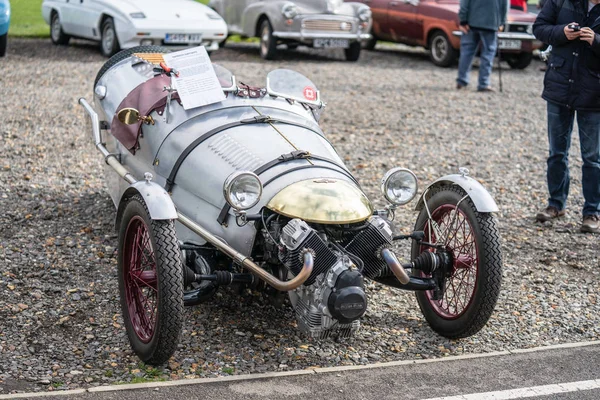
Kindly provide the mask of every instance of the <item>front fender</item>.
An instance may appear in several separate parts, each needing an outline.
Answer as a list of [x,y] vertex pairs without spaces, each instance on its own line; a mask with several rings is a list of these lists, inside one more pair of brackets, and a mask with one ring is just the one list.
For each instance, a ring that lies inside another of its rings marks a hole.
[[261,27],[257,27],[259,19],[263,16],[265,16],[269,19],[274,31],[280,30],[283,23],[283,17],[281,14],[281,10],[284,4],[289,3],[287,0],[283,0],[279,1],[254,3],[248,6],[244,11],[242,18],[242,28],[245,35],[249,37],[259,36],[260,32],[256,31]]
[[147,207],[152,220],[173,220],[178,218],[175,206],[170,196],[163,187],[153,182],[147,181],[137,181],[129,186],[122,195],[119,203],[115,225],[118,230],[124,210],[128,199],[135,195],[140,195],[144,201]]
[[484,187],[476,180],[470,177],[459,174],[452,174],[440,178],[431,184],[425,191],[419,200],[415,209],[419,212],[424,206],[424,198],[426,195],[428,201],[432,189],[442,186],[453,185],[458,185],[469,195],[478,212],[483,212],[487,213],[500,211],[494,199]]

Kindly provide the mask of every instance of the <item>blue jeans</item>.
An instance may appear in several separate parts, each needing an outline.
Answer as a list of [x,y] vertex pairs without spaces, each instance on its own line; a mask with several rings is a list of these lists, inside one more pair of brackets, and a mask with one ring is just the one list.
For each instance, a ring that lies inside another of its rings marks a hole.
[[482,30],[471,28],[469,32],[461,36],[461,41],[457,83],[464,86],[468,85],[469,81],[469,77],[474,57],[481,41],[480,62],[478,90],[490,87],[490,78],[492,70],[493,61],[496,53],[497,45],[497,37],[496,32],[489,30]]
[[565,208],[569,187],[570,180],[568,164],[568,157],[574,120],[576,113],[579,132],[581,152],[583,161],[582,172],[582,185],[584,200],[583,215],[600,215],[600,112],[588,111],[576,111],[553,103],[547,102],[549,154],[547,162],[547,178],[549,194],[549,205],[561,210]]

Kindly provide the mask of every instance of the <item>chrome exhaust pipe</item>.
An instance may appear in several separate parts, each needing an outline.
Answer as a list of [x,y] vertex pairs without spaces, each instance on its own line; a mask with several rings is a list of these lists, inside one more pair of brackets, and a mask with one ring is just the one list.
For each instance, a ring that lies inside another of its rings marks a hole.
[[381,256],[388,266],[392,271],[396,278],[404,285],[408,284],[410,281],[410,277],[393,252],[389,248],[384,248],[381,252]]
[[[249,258],[239,252],[198,224],[193,221],[189,218],[181,213],[177,211],[178,221],[210,243],[244,267],[249,270],[259,278],[276,289],[282,291],[289,291],[295,289],[300,286],[308,279],[312,272],[314,264],[314,258],[311,252],[305,252],[303,256],[304,264],[300,272],[292,279],[288,281],[282,281],[263,269]],[[104,157],[107,164],[111,166],[117,173],[120,176],[130,184],[138,182],[120,162],[119,159],[108,151],[102,142],[100,131],[100,125],[98,115],[84,98],[80,98],[79,102],[91,118],[93,138],[96,147]]]

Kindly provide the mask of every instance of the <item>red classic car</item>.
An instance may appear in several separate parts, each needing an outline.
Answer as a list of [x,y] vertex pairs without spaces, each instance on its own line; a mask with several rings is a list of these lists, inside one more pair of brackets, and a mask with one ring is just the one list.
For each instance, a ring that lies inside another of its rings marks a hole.
[[[373,38],[366,48],[374,48],[377,40],[391,41],[414,46],[421,46],[428,49],[432,62],[437,65],[445,67],[452,65],[456,60],[460,47],[460,34],[458,16],[460,0],[352,0],[361,2],[370,6],[373,16],[372,30]],[[506,29],[499,34],[499,47],[503,58],[512,68],[523,69],[531,63],[533,50],[541,47],[541,43],[535,39],[532,33],[532,25],[536,18],[535,14],[510,9]]]

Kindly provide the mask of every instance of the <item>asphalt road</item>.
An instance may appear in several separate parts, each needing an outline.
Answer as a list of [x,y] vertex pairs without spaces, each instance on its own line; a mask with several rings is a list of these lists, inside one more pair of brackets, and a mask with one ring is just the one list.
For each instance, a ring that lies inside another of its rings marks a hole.
[[[74,394],[63,397],[71,400],[152,399],[278,399],[284,397],[291,399],[408,399],[431,400],[519,399],[524,398],[547,399],[600,399],[600,343],[578,347],[563,347],[534,351],[521,351],[475,358],[460,358],[409,363],[377,368],[348,370],[330,369],[307,371],[302,375],[261,378],[255,376],[251,379],[240,377],[227,381],[216,379],[211,383],[154,387],[126,390],[127,386],[122,386],[116,391]],[[547,393],[540,396],[535,393]]]

